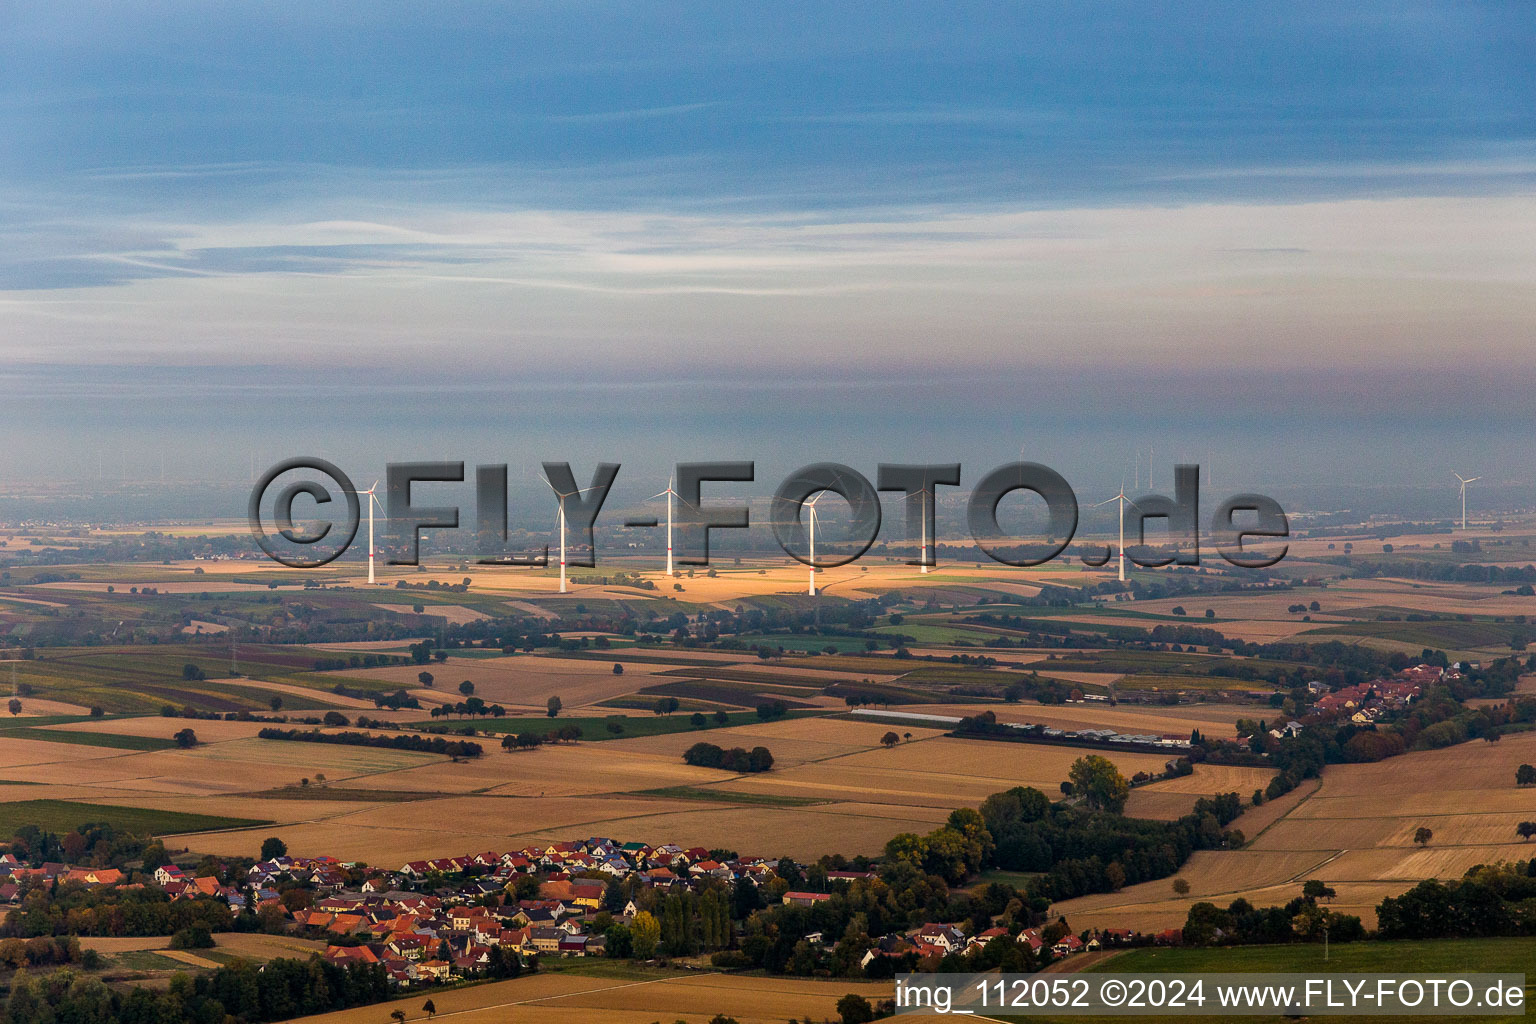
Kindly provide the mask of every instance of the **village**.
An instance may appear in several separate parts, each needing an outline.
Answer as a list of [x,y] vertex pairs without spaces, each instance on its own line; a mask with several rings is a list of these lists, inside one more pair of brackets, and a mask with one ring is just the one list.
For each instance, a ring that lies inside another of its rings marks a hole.
[[[615,883],[631,878],[635,885],[669,895],[749,885],[764,904],[811,908],[878,876],[870,870],[821,870],[815,876],[824,891],[795,890],[779,871],[803,877],[810,866],[741,855],[720,860],[709,850],[591,838],[519,849],[409,862],[391,870],[344,863],[333,857],[276,856],[254,863],[239,878],[193,875],[174,865],[163,865],[139,882],[121,869],[82,868],[54,862],[31,868],[9,853],[0,856],[0,903],[16,908],[32,883],[121,889],[157,887],[173,902],[190,900],[224,904],[230,925],[248,906],[267,928],[328,940],[321,959],[336,965],[381,965],[392,985],[403,989],[508,974],[548,957],[600,957],[612,955],[605,932],[615,924],[633,926],[646,912]],[[1044,927],[968,929],[967,924],[934,922],[880,937],[857,961],[865,969],[880,959],[931,970],[947,955],[970,953],[994,941],[1017,942],[1032,960],[1058,959],[1105,946],[1179,942],[1177,928],[1149,937],[1128,929],[1106,928],[1075,936],[1061,922]],[[826,945],[819,931],[803,936],[814,948]]]

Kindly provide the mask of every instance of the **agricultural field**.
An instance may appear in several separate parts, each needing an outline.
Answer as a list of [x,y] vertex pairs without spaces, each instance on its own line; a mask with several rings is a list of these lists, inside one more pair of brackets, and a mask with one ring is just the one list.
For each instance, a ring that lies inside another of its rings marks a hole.
[[[1259,906],[1288,900],[1301,881],[1316,877],[1339,890],[1333,908],[1363,917],[1367,927],[1374,926],[1374,907],[1385,896],[1400,894],[1422,879],[1459,877],[1473,865],[1530,857],[1530,847],[1516,836],[1515,827],[1521,820],[1536,820],[1536,789],[1514,786],[1515,765],[1536,762],[1536,734],[1522,732],[1495,743],[1467,743],[1440,750],[1412,753],[1372,764],[1328,766],[1318,787],[1251,809],[1231,825],[1248,838],[1241,851],[1201,851],[1179,873],[1192,887],[1188,897],[1176,897],[1167,879],[1128,887],[1117,893],[1097,894],[1063,902],[1055,910],[1068,915],[1072,927],[1132,927],[1144,930],[1179,926],[1193,900],[1211,899],[1223,905],[1240,896]],[[1422,847],[1412,838],[1419,827],[1431,828],[1434,836]]]
[[[622,969],[596,970],[583,965],[581,970],[562,970],[432,995],[439,1015],[464,1024],[644,1024],[661,1019],[703,1023],[718,1014],[726,1014],[745,1024],[781,1024],[791,1017],[810,1013],[818,1019],[836,1019],[835,1003],[845,994],[855,991],[873,1002],[892,997],[892,983],[731,975],[708,972],[686,973]],[[374,1024],[388,1015],[389,1007],[375,1006],[298,1019],[307,1024]],[[417,997],[399,1001],[412,1021],[419,1016]]]
[[22,825],[32,824],[47,830],[66,832],[83,823],[108,823],[119,829],[141,834],[165,835],[185,832],[247,827],[264,823],[259,821],[126,806],[117,806],[44,799],[0,803],[0,833],[11,835]]
[[[507,707],[542,709],[550,696],[559,696],[567,709],[573,710],[601,703],[610,698],[631,694],[660,677],[668,666],[639,663],[625,659],[623,651],[613,651],[601,658],[583,659],[530,655],[515,655],[478,658],[451,656],[442,664],[414,665],[347,672],[390,689],[405,687],[426,700],[462,701],[458,688],[465,679],[474,683],[474,693],[488,704],[500,703]],[[424,690],[417,678],[425,670],[434,677],[432,690]],[[614,663],[624,664],[623,674],[613,674]]]
[[1187,738],[1192,730],[1198,729],[1205,735],[1221,738],[1234,736],[1237,718],[1273,718],[1274,710],[1265,706],[1222,703],[1218,704],[1144,705],[1121,703],[1111,707],[1106,702],[1092,702],[1042,705],[1031,702],[970,704],[954,702],[926,705],[903,705],[899,711],[962,717],[990,710],[1000,722],[1035,723],[1064,729],[1105,728],[1128,734],[1153,734]]

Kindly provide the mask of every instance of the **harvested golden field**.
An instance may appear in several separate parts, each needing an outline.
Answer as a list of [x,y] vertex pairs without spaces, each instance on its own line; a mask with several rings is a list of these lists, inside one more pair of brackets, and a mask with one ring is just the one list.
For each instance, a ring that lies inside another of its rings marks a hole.
[[[1064,902],[1059,909],[1070,914],[1073,926],[1169,927],[1180,923],[1189,903],[1204,897],[1223,904],[1240,895],[1258,905],[1279,903],[1296,895],[1295,883],[1317,877],[1341,891],[1334,908],[1361,915],[1369,927],[1374,921],[1374,906],[1384,896],[1397,895],[1424,878],[1457,878],[1475,864],[1529,858],[1532,847],[1516,838],[1515,827],[1521,820],[1536,820],[1536,789],[1514,786],[1514,766],[1536,760],[1536,734],[1517,734],[1494,744],[1475,742],[1435,751],[1413,753],[1373,764],[1329,766],[1314,790],[1304,787],[1242,815],[1232,826],[1244,832],[1250,843],[1241,851],[1201,851],[1180,872],[1193,886],[1189,897],[1175,898],[1166,880]],[[1428,846],[1414,844],[1413,835],[1421,825],[1434,831]]]
[[433,792],[466,792],[480,789],[498,795],[562,796],[619,792],[718,781],[723,772],[685,765],[679,757],[623,750],[619,741],[608,741],[601,744],[548,745],[526,751],[506,752],[490,747],[482,758],[455,764],[442,759],[434,763],[389,774],[383,778],[360,777],[343,784],[347,786]]
[[[425,669],[435,677],[433,689],[424,692],[451,701],[463,700],[457,688],[464,679],[474,683],[474,694],[488,703],[501,703],[506,706],[536,707],[541,711],[550,696],[559,696],[568,711],[630,693],[660,680],[650,678],[674,666],[624,662],[622,654],[615,651],[611,660],[586,660],[522,654],[491,658],[449,657],[445,663],[422,666],[414,665],[362,670],[350,673],[360,677],[386,681],[421,693],[417,675]],[[624,674],[614,675],[612,662],[624,663]]]
[[[1190,883],[1191,890],[1185,901],[1186,909],[1190,902],[1209,900],[1224,903],[1246,891],[1287,882],[1300,877],[1324,877],[1310,873],[1329,860],[1329,854],[1304,852],[1262,853],[1246,850],[1196,851],[1177,875]],[[1171,877],[1125,887],[1119,892],[1094,894],[1059,902],[1052,907],[1052,914],[1134,907],[1144,902],[1157,902],[1174,897]]]
[[307,958],[310,954],[323,952],[327,944],[324,940],[305,939],[284,935],[271,935],[260,933],[248,933],[228,932],[215,935],[217,949],[252,960],[267,960],[286,957]]
[[881,738],[888,730],[903,734],[910,732],[915,739],[942,736],[941,730],[852,719],[811,717],[708,730],[704,733],[680,733],[607,741],[604,746],[680,759],[685,749],[702,740],[727,748],[765,746],[773,753],[776,765],[788,766],[811,761],[820,761],[879,747]]
[[[1068,923],[1075,929],[1118,927],[1128,927],[1147,932],[1183,927],[1192,898],[1174,895],[1164,880],[1166,898],[1149,897],[1146,901],[1129,908],[1113,907],[1076,910],[1068,916]],[[1338,895],[1328,903],[1331,910],[1360,917],[1367,930],[1376,926],[1375,908],[1384,897],[1400,894],[1405,887],[1399,883],[1331,883]],[[1317,874],[1304,872],[1301,878],[1280,884],[1256,887],[1214,897],[1211,901],[1223,906],[1240,897],[1257,906],[1282,905],[1300,894],[1301,882]]]
[[403,804],[369,804],[330,816],[307,815],[289,824],[190,836],[184,841],[197,851],[227,856],[249,855],[267,835],[279,834],[296,855],[324,854],[382,864],[491,849],[504,850],[535,841],[557,841],[596,833],[655,843],[671,841],[687,845],[729,845],[810,859],[829,852],[877,854],[891,836],[904,831],[928,831],[949,812],[947,808],[908,810],[893,806],[740,807],[701,801],[623,797],[510,798],[479,796],[440,798]]
[[22,710],[17,717],[24,719],[29,717],[59,715],[84,715],[89,712],[89,708],[60,701],[28,696],[22,700]]
[[[717,846],[722,843],[740,853],[773,858],[785,856],[811,861],[826,853],[878,855],[888,840],[899,833],[932,831],[949,811],[941,808],[907,808],[889,805],[864,807],[868,813],[851,813],[845,805],[830,804],[787,808],[770,806],[720,807],[694,803],[695,810],[630,817],[611,828],[615,834],[655,843],[664,837],[682,845]],[[569,832],[557,830],[521,838],[551,840],[571,838]],[[607,826],[593,826],[599,833]]]
[[156,716],[80,722],[51,726],[42,726],[45,730],[54,729],[72,732],[88,732],[147,737],[170,740],[175,733],[186,728],[193,728],[201,742],[235,739],[252,738],[264,727],[263,723],[214,720],[189,720]]
[[[662,1019],[701,1024],[717,1014],[726,1014],[745,1024],[777,1024],[803,1014],[836,1020],[835,1002],[849,992],[857,992],[873,1002],[892,997],[892,983],[773,978],[698,973],[606,978],[585,975],[545,973],[524,978],[432,994],[438,1014],[468,1024],[643,1024]],[[306,1024],[375,1024],[390,1007],[372,1006],[301,1019]],[[420,1015],[415,997],[399,1002],[412,1021]]]
[[[388,711],[378,711],[372,700],[341,695],[327,690],[295,684],[264,680],[249,677],[233,678],[212,678],[213,683],[231,684],[269,692],[276,695],[289,695],[330,707],[341,709],[366,710],[371,717],[388,716]],[[317,711],[309,714],[321,714]]]
[[[1022,784],[1056,794],[1073,761],[1089,751],[1073,748],[939,737],[905,742],[891,749],[875,749],[739,779],[723,786],[731,791],[834,800],[864,799],[875,802],[952,808],[964,805],[974,806],[993,793]],[[1128,775],[1142,768],[1161,768],[1165,759],[1156,755],[1115,753],[1111,757]]]
[[[426,615],[444,618],[450,625],[461,625],[490,618],[486,614],[460,605],[433,604],[425,610]],[[413,614],[414,606],[410,604],[392,604],[376,603],[375,607],[400,614]]]
[[75,762],[116,758],[123,756],[124,751],[118,749],[0,736],[0,770],[6,771],[10,778],[32,782],[32,775],[19,773],[14,769],[27,766],[51,766],[60,764],[68,766]]
[[1155,791],[1147,787],[1138,787],[1132,790],[1124,810],[1126,816],[1154,820],[1173,821],[1191,812],[1199,795],[1190,793]]
[[[969,704],[954,702],[934,705],[903,705],[899,710],[933,714],[968,716],[986,710],[993,711],[999,721],[1043,724],[1063,729],[1108,728],[1127,734],[1147,733],[1187,738],[1196,727],[1208,735],[1225,738],[1235,735],[1235,723],[1238,718],[1252,718],[1261,712],[1257,705],[1229,704],[1199,704],[1164,706],[1149,706],[1121,703],[1112,707],[1105,703],[1046,705],[1031,703],[1007,704]],[[1272,716],[1273,711],[1266,706],[1262,710],[1263,715]],[[1082,673],[1086,675],[1105,675],[1101,673]]]
[[1195,764],[1190,775],[1159,781],[1138,789],[1138,791],[1152,791],[1170,793],[1183,793],[1207,796],[1222,793],[1235,792],[1246,801],[1250,800],[1253,791],[1267,786],[1276,773],[1274,769],[1251,767],[1200,764]]
[[1055,791],[1074,761],[1090,753],[1097,753],[1111,760],[1128,776],[1139,770],[1157,771],[1162,769],[1170,755],[1140,753],[1034,744],[962,739],[943,736],[923,743],[904,743],[890,750],[878,750],[852,755],[835,762],[836,766],[866,766],[884,769],[901,768],[958,773],[1005,782],[1009,785],[1034,785]]

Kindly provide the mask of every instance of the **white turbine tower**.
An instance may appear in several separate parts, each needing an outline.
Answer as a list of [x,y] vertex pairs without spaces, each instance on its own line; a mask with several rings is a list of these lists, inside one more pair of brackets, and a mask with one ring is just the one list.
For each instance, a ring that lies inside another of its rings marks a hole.
[[1479,480],[1481,477],[1463,478],[1457,473],[1453,473],[1460,483],[1461,513],[1461,526],[1463,531],[1467,529],[1466,520],[1466,490],[1467,484]]
[[541,477],[544,481],[555,493],[557,497],[557,519],[560,539],[559,544],[560,553],[559,558],[559,593],[563,594],[567,593],[567,566],[566,517],[564,509],[564,503],[566,498],[574,494],[579,494],[581,489],[570,492],[561,492],[557,490],[547,477]]
[[669,477],[668,487],[664,491],[652,496],[650,501],[666,495],[667,501],[667,529],[666,552],[666,574],[669,578],[675,576],[673,564],[673,499],[678,495],[674,488],[674,478]]
[[1125,567],[1126,559],[1124,537],[1124,509],[1127,504],[1139,509],[1125,494],[1122,481],[1121,487],[1117,495],[1103,502],[1096,503],[1093,507],[1098,507],[1111,502],[1118,502],[1119,522],[1118,577],[1120,582],[1126,582]]
[[375,559],[376,555],[374,525],[374,508],[376,504],[382,508],[376,497],[377,480],[371,488],[365,491],[356,492],[360,497],[366,495],[368,502],[368,582],[371,585],[375,584]]
[[[927,541],[928,525],[928,507],[927,496],[935,493],[929,488],[925,487],[913,492],[913,496],[922,501],[922,523],[920,539],[920,574],[926,574],[930,572]],[[935,546],[938,539],[935,538]]]
[[809,557],[810,561],[808,594],[813,597],[817,595],[816,581],[815,550],[816,504],[827,491],[823,491],[814,499],[806,503],[809,513]]

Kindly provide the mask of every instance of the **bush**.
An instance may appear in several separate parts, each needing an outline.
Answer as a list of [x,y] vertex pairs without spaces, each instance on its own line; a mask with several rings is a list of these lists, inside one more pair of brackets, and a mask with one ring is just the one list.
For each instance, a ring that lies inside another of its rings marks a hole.
[[722,950],[714,953],[710,958],[712,966],[723,969],[736,969],[752,967],[752,960],[739,950]]
[[206,927],[199,925],[193,925],[177,931],[172,938],[170,948],[180,950],[213,948],[215,944],[211,934]]

